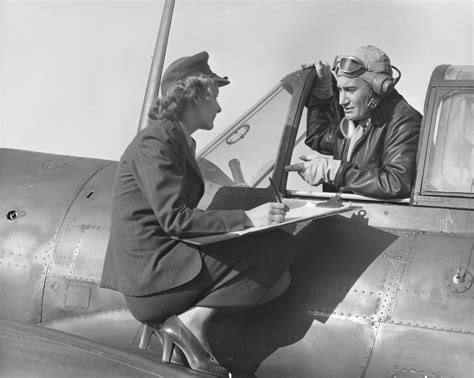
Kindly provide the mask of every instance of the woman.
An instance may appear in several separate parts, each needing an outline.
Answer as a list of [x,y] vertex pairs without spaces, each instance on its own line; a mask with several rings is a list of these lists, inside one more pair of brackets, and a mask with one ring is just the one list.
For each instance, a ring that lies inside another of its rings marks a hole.
[[229,371],[218,363],[212,355],[206,336],[207,325],[219,309],[225,308],[233,310],[255,306],[280,294],[286,287],[282,283],[282,277],[295,255],[293,238],[281,231],[272,231],[212,245],[200,250],[171,237],[182,238],[241,230],[247,227],[283,222],[286,211],[285,205],[280,203],[268,203],[249,210],[222,210],[206,211],[195,208],[204,193],[203,179],[194,156],[194,141],[190,134],[199,129],[212,130],[215,117],[221,110],[217,100],[220,86],[229,84],[228,80],[213,73],[208,64],[208,52],[202,52],[193,56],[181,58],[171,64],[162,77],[162,95],[150,115],[155,122],[137,134],[122,156],[115,178],[110,240],[108,245],[101,286],[122,292],[133,315],[141,322],[163,323],[160,331],[163,341],[163,361],[170,362],[174,346],[183,352],[191,368],[214,376],[227,376]]

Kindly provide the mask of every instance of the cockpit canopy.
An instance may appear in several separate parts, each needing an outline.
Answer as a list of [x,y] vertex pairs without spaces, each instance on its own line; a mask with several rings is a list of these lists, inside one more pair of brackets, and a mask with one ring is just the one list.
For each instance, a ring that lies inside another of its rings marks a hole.
[[[474,191],[474,66],[460,65],[441,65],[434,69],[427,91],[420,140],[416,183],[412,198],[400,201],[414,205],[422,205],[461,208],[471,208],[470,199]],[[268,177],[280,167],[277,163],[289,155],[291,164],[299,162],[299,156],[317,154],[304,144],[306,111],[305,100],[302,89],[303,82],[310,80],[308,70],[301,70],[288,75],[257,104],[239,119],[205,150],[201,154],[198,159],[205,178],[209,181],[222,185],[247,185],[251,187],[268,187]],[[322,192],[321,186],[312,186],[303,181],[297,174],[283,176],[286,184],[285,191],[287,196],[321,197],[332,194]],[[357,195],[345,194],[348,199],[375,200]]]

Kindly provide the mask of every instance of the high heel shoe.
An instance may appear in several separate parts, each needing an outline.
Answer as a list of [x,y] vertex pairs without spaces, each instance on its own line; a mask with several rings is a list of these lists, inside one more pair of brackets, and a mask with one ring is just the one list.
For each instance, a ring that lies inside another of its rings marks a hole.
[[214,376],[225,377],[229,377],[229,371],[220,365],[212,354],[204,348],[204,347],[189,329],[181,322],[177,316],[172,316],[165,321],[161,328],[161,334],[163,338],[163,347],[162,362],[169,363],[175,347],[178,347],[184,354],[188,362],[191,369]]
[[[161,326],[159,325],[143,323],[140,323],[139,334],[139,343],[138,348],[143,350],[147,350],[149,346],[152,336],[155,335],[158,337],[162,345],[162,350],[164,342],[163,341],[165,337],[159,328]],[[185,356],[179,348],[174,348],[171,355],[171,358],[168,362],[172,364],[181,365],[188,367]]]

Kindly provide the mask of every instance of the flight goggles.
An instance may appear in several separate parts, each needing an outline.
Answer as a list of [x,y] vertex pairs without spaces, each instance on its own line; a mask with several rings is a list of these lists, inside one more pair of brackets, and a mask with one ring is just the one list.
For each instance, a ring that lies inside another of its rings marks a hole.
[[390,63],[386,62],[369,63],[369,64],[364,63],[361,59],[351,56],[336,56],[333,64],[332,69],[336,75],[341,74],[348,77],[356,77],[367,71],[372,72],[391,72],[391,67]]

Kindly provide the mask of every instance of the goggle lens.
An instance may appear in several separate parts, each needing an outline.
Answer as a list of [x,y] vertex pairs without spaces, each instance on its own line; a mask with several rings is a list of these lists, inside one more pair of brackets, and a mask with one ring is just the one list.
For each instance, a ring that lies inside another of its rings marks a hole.
[[337,75],[340,69],[344,74],[349,75],[353,75],[360,72],[362,70],[366,70],[365,64],[358,59],[350,56],[342,57],[336,56],[332,69]]

